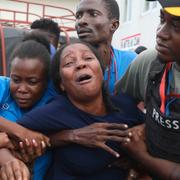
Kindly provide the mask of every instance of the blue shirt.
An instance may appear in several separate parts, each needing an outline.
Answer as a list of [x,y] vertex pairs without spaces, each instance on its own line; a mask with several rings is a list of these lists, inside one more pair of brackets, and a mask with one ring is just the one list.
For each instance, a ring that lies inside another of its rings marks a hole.
[[[97,116],[89,114],[77,108],[71,103],[67,97],[61,95],[56,97],[52,102],[40,108],[37,108],[29,113],[25,114],[22,119],[18,120],[18,123],[28,128],[32,128],[34,130],[40,131],[43,133],[49,134],[61,131],[60,130],[81,128],[96,122],[124,123],[128,124],[130,127],[137,124],[141,123],[142,116],[136,107],[136,104],[130,99],[124,95],[123,96],[113,97],[112,98],[113,103],[121,110],[119,111],[114,111],[104,116]],[[62,147],[54,148],[53,156],[53,160],[47,175],[46,178],[49,180],[60,180],[58,179],[67,180],[81,179],[88,180],[98,180],[100,179],[107,180],[111,179],[116,180],[123,180],[127,174],[127,171],[115,167],[109,168],[108,165],[117,159],[116,158],[102,149],[84,147],[80,145],[74,144]],[[112,142],[108,142],[108,145],[118,152],[120,151],[119,143]],[[131,113],[129,113],[129,109],[131,109]]]
[[[4,118],[14,122],[16,122],[16,120],[21,118],[27,111],[25,111],[18,106],[12,97],[10,93],[10,78],[2,76],[0,76],[0,116],[4,117]],[[34,175],[33,179],[36,180],[42,180],[45,174],[47,168],[50,163],[51,156],[49,152],[48,151],[48,155],[44,155],[38,158],[37,159],[35,162],[33,171]],[[41,106],[47,103],[52,97],[55,92],[49,87],[45,92],[41,99],[34,105],[31,109]],[[28,112],[30,111],[32,110],[28,110]]]
[[[108,67],[105,71],[104,77],[105,83],[106,81],[108,85],[108,89],[111,95],[112,94],[114,93],[114,88],[116,81],[122,78],[122,77],[125,73],[129,65],[134,59],[137,55],[135,52],[129,51],[123,51],[115,49],[112,46],[112,57],[110,67]],[[109,80],[108,74],[110,74],[110,78]]]

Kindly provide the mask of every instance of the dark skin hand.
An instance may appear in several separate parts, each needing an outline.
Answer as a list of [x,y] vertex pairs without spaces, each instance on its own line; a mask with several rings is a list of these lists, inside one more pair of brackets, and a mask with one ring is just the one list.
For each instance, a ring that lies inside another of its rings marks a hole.
[[[37,132],[27,129],[16,123],[10,121],[2,117],[0,117],[0,127],[1,131],[7,132],[5,133],[1,133],[0,136],[0,147],[5,147],[11,149],[17,150],[16,154],[14,151],[14,153],[18,158],[21,157],[20,160],[21,158],[24,162],[31,161],[36,157],[37,157],[43,154],[46,148],[50,146],[49,138],[41,133]],[[21,156],[19,155],[17,154],[21,154]],[[7,135],[8,133],[8,137]],[[10,136],[10,140],[9,138]]]
[[[177,163],[172,162],[167,160],[151,156],[148,152],[145,141],[144,136],[145,135],[140,135],[140,137],[138,133],[133,132],[133,127],[131,133],[132,131],[131,141],[127,143],[122,143],[122,145],[128,154],[137,161],[142,164],[143,167],[146,168],[147,171],[156,177],[158,177],[164,180],[180,180],[180,165]],[[141,128],[145,130],[142,126],[138,128],[142,129]]]
[[57,146],[72,143],[74,143],[86,146],[86,147],[99,148],[103,149],[108,152],[117,157],[121,156],[115,151],[113,149],[106,145],[106,142],[110,140],[115,141],[120,143],[124,142],[128,142],[130,140],[129,138],[131,135],[131,133],[127,131],[128,126],[124,124],[108,123],[95,123],[88,126],[82,128],[71,130],[67,130],[63,131],[51,136],[50,138],[52,144]]
[[[87,147],[96,148],[101,148],[115,156],[118,157],[120,156],[118,152],[115,151],[107,145],[106,146],[106,142],[110,140],[113,141],[120,142],[118,143],[126,142],[130,141],[131,132],[127,131],[128,127],[128,126],[124,124],[110,123],[95,123],[88,126],[82,128],[71,130],[65,130],[50,136],[52,146],[63,146],[68,144],[73,143],[79,144]],[[42,148],[38,146],[35,146],[35,144],[26,143],[22,143],[24,144],[21,144],[22,148],[21,153],[21,158],[23,158],[25,162],[30,161],[39,156],[44,152]]]
[[13,150],[11,151],[14,156],[22,161],[26,163],[31,163],[38,157],[44,154],[45,150],[45,148],[42,148],[37,145],[38,146],[32,145],[24,145],[22,142],[21,146],[23,147],[17,150]]
[[[109,166],[113,166],[118,167],[122,169],[130,169],[129,173],[128,180],[133,179],[146,180],[150,180],[152,179],[148,174],[141,164],[136,161],[129,156],[125,156],[122,158],[120,158]],[[136,137],[142,137],[143,140],[144,138],[144,129],[145,125],[143,124],[141,125],[139,125],[132,128],[128,129],[129,132]],[[124,142],[126,143],[121,143],[123,144],[130,143],[128,142]],[[126,148],[124,152],[126,153]],[[130,138],[131,140],[131,137]]]
[[[41,133],[37,132],[27,129],[20,125],[16,123],[10,121],[2,117],[0,117],[0,127],[1,131],[6,132],[10,138],[11,138],[17,141],[18,142],[23,142],[25,144],[32,144],[32,145],[37,143],[39,145],[37,146],[42,146],[42,142],[44,146],[44,142],[46,146],[48,146],[50,145],[49,140],[49,138]],[[14,131],[15,130],[17,131]]]
[[[13,155],[17,158],[21,160],[26,163],[30,163],[35,159],[43,154],[44,154],[45,151],[47,147],[50,147],[49,138],[47,138],[47,141],[42,140],[42,141],[39,142],[39,137],[41,137],[41,133],[36,132],[29,130],[25,130],[28,132],[24,141],[19,141],[15,136],[15,139],[11,139],[11,141],[13,144],[15,148],[12,151]],[[30,139],[32,138],[38,138],[36,139]],[[43,134],[42,137],[45,137]],[[47,142],[45,144],[45,141]]]
[[38,157],[44,154],[45,151],[47,147],[45,143],[42,141],[43,142],[39,145],[34,139],[31,144],[28,140],[27,138],[24,143],[22,142],[19,143],[19,147],[20,146],[18,153],[16,150],[14,153],[15,156],[20,159],[24,162],[26,162],[30,163]]

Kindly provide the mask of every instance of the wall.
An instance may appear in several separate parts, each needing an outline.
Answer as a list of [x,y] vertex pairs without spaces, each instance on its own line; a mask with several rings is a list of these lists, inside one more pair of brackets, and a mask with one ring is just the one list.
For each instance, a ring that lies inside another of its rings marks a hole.
[[[119,28],[115,34],[113,40],[113,45],[118,48],[125,49],[133,49],[139,45],[144,45],[148,47],[149,48],[154,48],[155,44],[156,30],[159,23],[159,18],[160,6],[158,2],[157,7],[145,13],[142,12],[142,9],[143,1],[145,2],[145,0],[136,0],[132,0],[132,7],[131,12],[132,16],[132,20],[126,23],[122,23],[123,15],[123,9],[124,7],[123,0],[117,0],[120,8],[121,14],[121,23]],[[125,44],[127,45],[125,47],[124,43]]]

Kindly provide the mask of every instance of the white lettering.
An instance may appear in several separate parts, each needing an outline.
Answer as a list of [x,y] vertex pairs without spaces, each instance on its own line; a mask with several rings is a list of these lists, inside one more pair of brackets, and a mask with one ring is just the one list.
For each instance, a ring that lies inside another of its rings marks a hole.
[[173,129],[179,129],[179,122],[176,120],[175,120],[171,123],[174,125]]
[[169,120],[165,120],[166,125],[167,123],[167,128],[171,129],[172,128],[171,123],[171,121]]
[[154,118],[156,113],[156,110],[153,108],[152,118]]
[[155,115],[155,120],[159,122],[159,113],[157,111]]
[[164,128],[165,126],[165,125],[162,117],[160,115],[159,120],[160,118],[160,123]]
[[179,121],[177,120],[171,120],[163,118],[158,111],[157,112],[155,108],[153,108],[152,115],[152,117],[154,120],[155,121],[162,126],[166,128],[171,129],[178,130],[180,128],[179,123]]

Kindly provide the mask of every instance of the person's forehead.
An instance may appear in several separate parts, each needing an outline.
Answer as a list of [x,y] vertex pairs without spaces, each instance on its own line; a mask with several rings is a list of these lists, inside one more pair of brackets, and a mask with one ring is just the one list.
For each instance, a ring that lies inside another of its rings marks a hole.
[[79,51],[86,52],[92,52],[89,47],[84,44],[78,43],[74,43],[76,44],[72,44],[68,46],[63,50],[62,55],[62,56],[66,56],[67,54],[71,54],[71,53]]
[[105,2],[104,4],[103,0],[81,0],[78,5],[77,7],[77,11],[82,11],[93,10],[104,11],[106,9],[105,6]]
[[38,63],[43,64],[43,63],[40,59],[36,57],[32,58],[28,58],[28,57],[21,58],[17,56],[17,57],[14,58],[12,62],[12,64],[17,65],[21,65],[22,63],[27,64],[37,64]]

